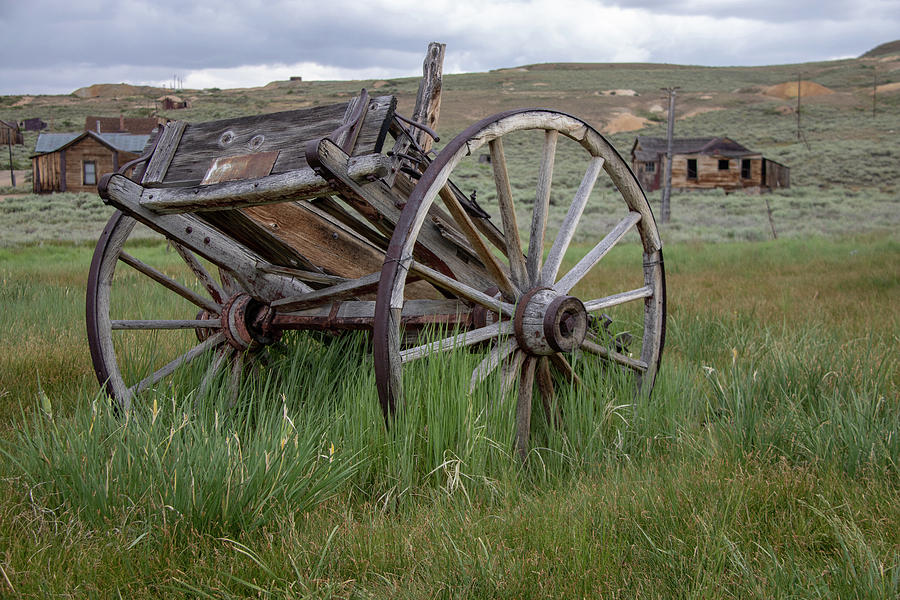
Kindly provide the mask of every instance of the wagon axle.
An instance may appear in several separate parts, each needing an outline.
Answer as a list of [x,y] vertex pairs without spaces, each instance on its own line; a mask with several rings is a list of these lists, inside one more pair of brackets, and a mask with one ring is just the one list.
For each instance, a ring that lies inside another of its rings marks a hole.
[[514,318],[514,332],[520,348],[530,354],[538,356],[549,356],[557,352],[570,352],[580,347],[587,333],[588,315],[583,304],[578,298],[558,293],[548,287],[537,287],[524,294],[518,303]]
[[229,345],[239,351],[259,349],[264,346],[274,343],[281,337],[281,331],[273,327],[275,312],[271,307],[255,300],[249,295],[245,293],[237,293],[228,300],[223,307],[221,316],[222,330]]

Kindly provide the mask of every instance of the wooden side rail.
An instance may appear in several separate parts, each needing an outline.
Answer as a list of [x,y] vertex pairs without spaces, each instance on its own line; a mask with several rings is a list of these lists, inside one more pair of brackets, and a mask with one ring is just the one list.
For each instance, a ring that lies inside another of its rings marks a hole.
[[[309,167],[301,169],[264,177],[180,188],[142,188],[140,205],[154,212],[163,214],[210,211],[248,207],[314,198],[332,193],[330,183]],[[351,178],[360,183],[387,175],[390,170],[390,158],[379,153],[349,158],[347,169]]]

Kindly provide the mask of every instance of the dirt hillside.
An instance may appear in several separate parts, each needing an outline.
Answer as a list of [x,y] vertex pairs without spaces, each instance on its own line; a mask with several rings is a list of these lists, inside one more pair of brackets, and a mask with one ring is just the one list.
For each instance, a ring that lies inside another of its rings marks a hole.
[[[766,88],[764,92],[766,95],[784,99],[795,98],[798,96],[798,82],[792,81],[779,84]],[[817,83],[810,81],[802,81],[799,87],[801,93],[803,97],[819,96],[833,94],[834,91]]]

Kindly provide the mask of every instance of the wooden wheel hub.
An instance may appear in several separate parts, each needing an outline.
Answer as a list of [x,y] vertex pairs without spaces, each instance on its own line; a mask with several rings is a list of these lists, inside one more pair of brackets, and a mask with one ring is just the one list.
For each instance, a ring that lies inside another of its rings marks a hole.
[[229,344],[238,350],[252,350],[274,342],[280,337],[279,332],[273,331],[271,326],[275,311],[270,307],[254,300],[249,294],[240,293],[231,297],[223,307],[221,316],[223,326],[222,330]]
[[537,287],[524,294],[517,305],[514,321],[514,331],[520,347],[528,353],[536,355],[551,355],[557,352],[569,352],[579,347],[585,338],[588,321],[586,309],[580,300],[572,296],[562,295],[547,287]]

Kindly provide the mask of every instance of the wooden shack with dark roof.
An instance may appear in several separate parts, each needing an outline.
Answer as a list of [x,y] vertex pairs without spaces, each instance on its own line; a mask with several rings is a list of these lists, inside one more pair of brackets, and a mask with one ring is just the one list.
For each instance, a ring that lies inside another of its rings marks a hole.
[[137,135],[117,133],[97,133],[93,131],[70,133],[41,133],[38,138],[32,158],[33,193],[70,192],[96,192],[99,179],[102,174],[114,172],[122,165],[138,157],[150,138],[150,135]]
[[[763,191],[790,187],[790,171],[788,167],[777,162],[763,157],[761,153],[750,150],[728,137],[704,137],[673,139],[672,187],[678,189],[709,189],[720,188],[730,191],[747,188]],[[665,138],[638,136],[632,148],[632,169],[646,191],[655,191],[663,186],[667,142]]]
[[19,123],[0,120],[0,145],[4,146],[9,145],[20,145],[24,143],[24,136],[18,124]]

